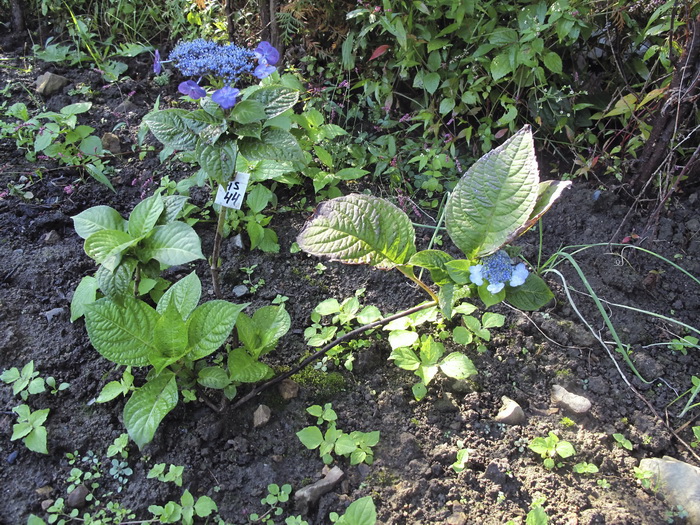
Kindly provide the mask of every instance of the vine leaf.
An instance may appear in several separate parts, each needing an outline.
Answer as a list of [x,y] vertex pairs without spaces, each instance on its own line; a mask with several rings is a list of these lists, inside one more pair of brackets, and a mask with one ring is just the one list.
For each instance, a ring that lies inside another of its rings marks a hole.
[[339,261],[350,264],[367,264],[383,269],[390,269],[406,263],[416,251],[415,244],[415,232],[409,217],[400,209],[384,199],[367,195],[352,194],[323,202],[317,209],[314,216],[306,225],[297,238],[298,244],[302,250],[313,255],[329,257],[331,261]]

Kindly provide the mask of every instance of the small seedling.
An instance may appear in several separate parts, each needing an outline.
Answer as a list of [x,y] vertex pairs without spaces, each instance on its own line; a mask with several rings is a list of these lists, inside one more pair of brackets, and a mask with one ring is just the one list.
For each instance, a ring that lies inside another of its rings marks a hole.
[[0,380],[7,384],[11,384],[13,389],[13,395],[20,395],[21,399],[26,401],[30,395],[39,394],[45,392],[48,384],[51,394],[55,394],[66,389],[71,385],[68,383],[62,383],[58,384],[54,377],[43,378],[39,376],[39,372],[34,368],[34,362],[33,360],[28,363],[20,370],[15,367],[5,370],[0,376]]
[[692,448],[697,448],[700,444],[700,426],[693,426],[692,429],[694,435],[694,439],[691,443]]
[[575,450],[571,443],[559,439],[557,435],[550,431],[547,438],[539,437],[535,438],[529,443],[528,447],[535,452],[541,455],[544,460],[544,465],[547,469],[551,469],[555,467],[561,466],[561,463],[555,463],[554,459],[558,456],[562,458],[567,458],[576,454]]
[[11,409],[18,415],[18,423],[13,425],[12,441],[21,439],[27,448],[32,451],[44,454],[48,454],[47,445],[47,430],[43,425],[47,418],[49,413],[49,409],[36,410],[32,412],[28,405],[23,404]]
[[581,462],[573,466],[573,472],[581,474],[593,474],[599,471],[598,467],[594,464],[585,462]]
[[616,433],[612,435],[617,444],[617,445],[630,451],[634,450],[633,449],[633,445],[631,441],[627,439],[624,435],[619,433]]
[[259,265],[255,264],[248,267],[243,267],[239,268],[247,277],[242,280],[242,284],[247,286],[251,294],[255,294],[266,282],[264,278],[260,278],[254,281],[252,276],[255,270]]
[[561,425],[566,428],[570,428],[576,425],[576,423],[571,419],[567,417],[562,417],[560,421]]
[[643,469],[638,467],[634,467],[634,475],[643,488],[648,489],[652,489],[652,486],[654,478],[654,474],[652,471]]
[[602,479],[597,480],[596,484],[600,487],[604,489],[607,489],[611,487],[610,483],[607,481],[608,480],[604,478]]
[[117,490],[117,492],[121,492],[122,488],[127,484],[129,477],[133,474],[133,470],[131,469],[126,461],[117,459],[111,459],[111,466],[109,470],[109,473],[120,485]]
[[266,505],[270,507],[264,514],[260,515],[256,513],[250,514],[249,519],[251,523],[262,523],[265,525],[274,525],[274,520],[270,516],[276,517],[281,515],[284,511],[280,504],[288,502],[292,489],[291,484],[284,484],[281,488],[276,484],[271,484],[267,486],[268,493],[265,498],[261,499],[261,504]]
[[162,482],[173,482],[176,486],[181,487],[183,482],[182,477],[184,470],[184,466],[168,465],[168,469],[166,473],[166,463],[158,463],[152,467],[147,476],[148,479],[155,478]]
[[107,453],[107,457],[112,457],[118,455],[123,459],[126,459],[128,456],[128,448],[129,438],[127,433],[122,433],[119,437],[115,438],[114,442],[108,448]]
[[460,447],[457,453],[455,462],[450,467],[457,473],[462,472],[466,467],[467,461],[468,463],[470,453],[475,450],[472,449],[463,448],[465,443],[461,440],[456,443]]
[[671,341],[670,344],[671,349],[681,352],[684,356],[688,354],[688,348],[700,348],[698,345],[699,339],[693,336],[685,336]]

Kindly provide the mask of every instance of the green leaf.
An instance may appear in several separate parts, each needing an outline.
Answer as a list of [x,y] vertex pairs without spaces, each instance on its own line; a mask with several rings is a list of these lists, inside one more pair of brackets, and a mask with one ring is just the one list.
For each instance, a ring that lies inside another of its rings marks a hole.
[[[167,358],[176,360],[182,357],[186,353],[188,344],[188,328],[175,304],[169,303],[167,307],[161,314],[154,326],[153,339],[153,345],[159,353]],[[158,374],[163,369],[156,367]]]
[[100,155],[103,151],[102,143],[100,138],[95,136],[90,136],[83,139],[80,143],[78,148],[83,154],[88,155]]
[[95,401],[97,403],[103,403],[108,402],[114,399],[120,395],[124,395],[128,392],[124,388],[124,387],[120,381],[111,381],[104,386],[101,391],[99,395]]
[[231,116],[234,121],[244,125],[260,121],[266,118],[265,106],[259,101],[249,99],[241,101],[236,104],[231,112]]
[[336,454],[343,456],[347,456],[354,452],[358,448],[351,436],[347,434],[343,434],[336,440],[334,449]]
[[259,102],[263,106],[267,119],[271,119],[291,108],[298,102],[299,94],[298,90],[280,86],[266,86],[258,89],[250,95],[247,100]]
[[423,85],[425,89],[429,94],[433,95],[439,87],[440,81],[440,75],[436,71],[431,73],[425,74],[423,76]]
[[73,226],[76,232],[81,238],[86,239],[96,232],[103,230],[113,230],[126,231],[126,222],[122,217],[117,210],[108,206],[93,206],[73,217]]
[[231,381],[226,370],[219,366],[211,366],[202,369],[198,372],[197,381],[198,383],[206,388],[219,389],[225,389],[231,382]]
[[446,226],[451,239],[470,259],[492,253],[502,246],[512,234],[528,220],[536,202],[539,178],[531,129],[527,126],[502,145],[480,158],[458,182],[446,205]]
[[248,352],[255,356],[259,356],[270,351],[280,338],[286,334],[291,326],[291,320],[283,305],[278,306],[266,306],[259,309],[253,314],[252,318],[244,314],[239,315],[236,326],[239,338],[241,342]]
[[175,374],[169,371],[165,371],[135,391],[127,402],[124,408],[124,423],[130,437],[140,449],[152,440],[156,430],[165,416],[178,404],[178,392]]
[[124,297],[124,306],[120,306],[108,298],[101,299],[86,308],[85,315],[86,326],[91,343],[100,354],[114,363],[121,365],[144,366],[148,364],[148,354],[153,350],[152,341],[154,328],[159,315],[148,304],[132,297]]
[[503,53],[498,55],[491,61],[490,65],[490,69],[491,75],[493,80],[496,81],[504,77],[509,74],[513,71],[508,53]]
[[243,137],[239,142],[239,151],[244,158],[249,161],[269,160],[286,161],[304,161],[304,154],[295,137],[290,133],[284,130],[277,128],[264,128],[260,140],[251,137]]
[[412,390],[415,400],[419,401],[424,398],[427,394],[427,388],[425,384],[420,382],[413,385]]
[[411,222],[407,215],[397,207],[383,199],[367,195],[353,194],[324,202],[318,207],[314,216],[306,225],[298,237],[297,242],[303,251],[315,255],[328,257],[332,260],[355,264],[369,264],[380,268],[389,269],[407,262],[415,252],[415,233]]
[[376,509],[371,496],[365,496],[355,501],[349,505],[344,514],[336,523],[336,525],[376,525],[377,519]]
[[414,254],[409,261],[410,265],[422,267],[430,271],[432,280],[437,284],[441,284],[448,278],[448,270],[446,264],[453,260],[452,256],[440,250],[434,250],[430,249],[420,251]]
[[148,114],[143,118],[143,122],[160,142],[171,149],[182,151],[193,150],[197,142],[198,138],[194,131],[189,127],[187,123],[189,111],[181,109],[167,109],[152,112]]
[[305,447],[311,450],[315,449],[319,447],[323,441],[323,436],[321,431],[318,427],[314,426],[308,426],[296,433],[297,436]]
[[405,347],[412,347],[414,343],[416,343],[419,337],[418,333],[414,331],[406,330],[395,330],[389,333],[388,341],[393,351],[394,349]]
[[95,302],[97,298],[97,291],[99,287],[97,279],[92,276],[84,276],[74,292],[71,302],[70,310],[71,312],[70,321],[73,322],[84,315],[86,306]]
[[463,326],[456,326],[453,331],[453,338],[456,343],[463,345],[467,345],[471,343],[473,339],[472,333]]
[[486,329],[491,328],[495,328],[502,327],[505,322],[505,316],[494,312],[485,312],[481,319],[482,327]]
[[196,153],[197,159],[202,169],[207,175],[220,184],[225,185],[234,173],[237,154],[236,142],[232,140],[223,140],[214,145],[205,145],[197,148]]
[[218,508],[215,502],[208,496],[204,495],[199,497],[194,505],[194,511],[198,517],[206,517],[210,515],[214,512],[218,512]]
[[556,74],[562,74],[562,61],[558,54],[552,51],[544,52],[543,59],[544,66],[551,71]]
[[253,357],[243,348],[238,348],[229,352],[228,363],[229,374],[232,380],[245,383],[255,383],[273,376],[273,370],[267,365],[258,361]]
[[185,264],[197,259],[204,259],[201,249],[201,242],[199,237],[192,227],[182,222],[174,222],[166,225],[156,226],[153,230],[153,234],[144,240],[144,255],[146,259],[154,259],[169,266]]
[[528,311],[533,311],[543,307],[555,297],[552,292],[545,282],[538,276],[531,273],[528,276],[524,284],[517,287],[506,286],[505,290],[506,294],[505,299],[513,306],[521,310]]
[[421,362],[412,349],[407,347],[400,347],[393,350],[392,351],[388,359],[393,360],[396,366],[405,370],[415,371],[421,366]]
[[123,253],[129,248],[139,241],[125,232],[116,230],[102,230],[94,233],[85,240],[84,247],[86,254],[92,258],[99,264],[103,265],[107,270],[112,271],[119,265]]
[[204,303],[195,309],[188,320],[189,358],[193,360],[200,359],[212,353],[222,346],[230,334],[240,312],[247,307],[249,303],[239,305],[220,300],[215,300]]
[[201,284],[200,280],[194,271],[171,286],[163,295],[159,301],[156,310],[161,315],[168,307],[172,302],[176,307],[183,319],[187,319],[198,304],[201,296]]
[[501,302],[505,299],[506,295],[506,290],[505,288],[495,294],[488,290],[488,283],[484,282],[482,285],[477,288],[477,290],[479,297],[487,308]]
[[509,235],[505,243],[508,244],[534,226],[541,217],[549,210],[556,200],[560,197],[562,192],[571,185],[571,181],[553,181],[541,181],[538,186],[538,196],[534,207],[528,219],[524,224]]
[[441,371],[449,377],[456,379],[465,379],[477,373],[477,371],[472,362],[467,356],[459,352],[454,352],[446,356],[439,365]]
[[127,231],[133,238],[142,237],[148,234],[155,226],[164,209],[164,204],[161,196],[156,194],[141,201],[135,206],[129,217]]
[[559,456],[563,458],[567,458],[572,456],[576,454],[575,450],[572,444],[566,441],[559,441],[556,445],[556,451]]
[[100,289],[106,296],[113,299],[121,304],[122,297],[133,294],[132,278],[138,262],[134,258],[128,257],[123,259],[113,272],[102,266],[99,267],[95,275]]
[[[47,445],[47,429],[42,426],[36,426],[23,440],[23,442],[28,449],[34,452],[45,454],[48,454]],[[49,409],[45,409],[47,414]]]

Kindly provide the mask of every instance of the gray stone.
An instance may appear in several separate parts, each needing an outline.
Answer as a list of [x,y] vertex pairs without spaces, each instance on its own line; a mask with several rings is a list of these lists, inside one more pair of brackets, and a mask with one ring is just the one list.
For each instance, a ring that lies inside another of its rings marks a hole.
[[501,423],[512,425],[522,425],[526,419],[524,412],[517,402],[505,396],[502,397],[503,406],[495,417],[495,421]]
[[499,458],[491,461],[487,466],[482,476],[484,478],[489,480],[498,485],[503,485],[506,480],[506,475],[509,469],[510,471],[510,466],[506,458]]
[[249,290],[247,286],[241,284],[233,287],[232,291],[235,297],[239,298],[247,294]]
[[278,386],[278,390],[281,396],[285,400],[290,400],[297,397],[299,392],[299,385],[289,378],[282,381]]
[[83,508],[86,504],[86,498],[89,494],[89,490],[84,484],[80,484],[66,497],[65,502],[67,507],[79,509]]
[[49,72],[47,72],[37,78],[36,83],[36,92],[42,95],[50,96],[62,90],[70,81],[65,77]]
[[253,415],[253,424],[254,428],[258,428],[268,423],[271,417],[271,410],[268,406],[264,405],[260,405],[255,411]]
[[444,525],[467,525],[467,515],[463,512],[455,512],[447,518]]
[[107,132],[102,135],[101,141],[103,149],[115,154],[121,153],[121,145],[120,140],[116,134],[109,132]]
[[51,231],[47,233],[42,236],[42,241],[46,244],[52,245],[57,243],[61,241],[61,237],[59,233],[54,230],[51,230]]
[[555,385],[552,387],[551,398],[552,403],[563,409],[576,414],[583,414],[589,411],[592,405],[590,401],[586,397],[568,392],[565,388],[559,385]]
[[680,506],[688,513],[687,522],[691,525],[700,525],[700,468],[667,456],[661,458],[646,458],[641,460],[640,469],[653,472],[653,488],[665,496],[668,503],[672,506]]
[[295,492],[295,502],[297,510],[305,515],[308,511],[309,507],[317,503],[321,496],[333,490],[342,480],[344,476],[344,472],[339,467],[335,466],[326,474],[324,478]]

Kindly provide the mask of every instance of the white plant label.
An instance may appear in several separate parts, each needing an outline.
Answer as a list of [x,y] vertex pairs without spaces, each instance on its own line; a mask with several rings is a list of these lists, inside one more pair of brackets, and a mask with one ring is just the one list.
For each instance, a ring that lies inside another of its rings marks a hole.
[[234,209],[240,209],[243,201],[245,192],[249,181],[250,173],[238,172],[233,180],[229,182],[225,190],[223,186],[219,185],[215,201],[216,204]]

